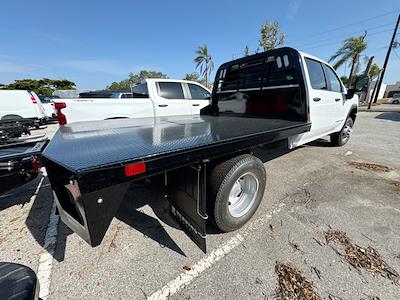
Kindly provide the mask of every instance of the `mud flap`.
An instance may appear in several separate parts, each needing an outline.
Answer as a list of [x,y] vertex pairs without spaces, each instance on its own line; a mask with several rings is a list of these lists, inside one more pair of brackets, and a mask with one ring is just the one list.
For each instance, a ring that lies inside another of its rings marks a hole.
[[191,166],[174,171],[166,173],[165,178],[165,183],[167,187],[168,199],[171,204],[171,211],[177,220],[181,225],[186,234],[191,238],[202,251],[206,253],[206,221],[208,217],[206,213],[206,164]]
[[127,191],[129,187],[129,182],[109,187],[87,194],[81,195],[77,181],[70,181],[72,182],[64,186],[57,186],[53,187],[54,191],[54,198],[62,221],[72,230],[93,247],[98,246],[101,242]]

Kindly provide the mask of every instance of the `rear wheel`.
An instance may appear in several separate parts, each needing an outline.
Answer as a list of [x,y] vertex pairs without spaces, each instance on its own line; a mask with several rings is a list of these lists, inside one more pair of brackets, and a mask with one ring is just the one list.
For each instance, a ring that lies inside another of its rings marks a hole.
[[350,117],[348,117],[343,127],[340,132],[335,133],[330,136],[331,141],[332,145],[337,146],[342,146],[346,144],[349,140],[352,132],[353,125],[354,123],[352,118]]
[[217,227],[224,232],[233,231],[243,226],[255,213],[262,199],[264,193],[266,182],[266,172],[263,163],[257,158],[251,155],[242,155],[217,165],[212,171],[209,178],[211,190],[210,212],[214,217],[214,221]]

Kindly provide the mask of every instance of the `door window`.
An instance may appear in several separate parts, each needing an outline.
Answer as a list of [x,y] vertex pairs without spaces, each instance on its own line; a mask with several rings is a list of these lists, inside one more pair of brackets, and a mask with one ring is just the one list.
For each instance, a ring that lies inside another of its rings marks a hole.
[[338,92],[341,93],[342,91],[342,87],[339,79],[332,69],[329,67],[325,65],[324,67],[327,80],[329,84],[329,90],[334,92]]
[[191,96],[191,99],[202,100],[209,100],[210,98],[210,94],[208,91],[201,87],[195,84],[190,84],[190,83],[188,84]]
[[130,98],[149,98],[148,87],[147,88],[147,83],[141,83],[143,84],[139,84],[133,87],[132,92],[132,97]]
[[327,90],[327,85],[321,63],[318,62],[314,60],[306,58],[306,63],[310,79],[311,85],[313,89]]
[[181,83],[171,82],[159,82],[158,85],[159,89],[158,92],[159,96],[160,96],[167,99],[184,99],[183,89],[182,88]]

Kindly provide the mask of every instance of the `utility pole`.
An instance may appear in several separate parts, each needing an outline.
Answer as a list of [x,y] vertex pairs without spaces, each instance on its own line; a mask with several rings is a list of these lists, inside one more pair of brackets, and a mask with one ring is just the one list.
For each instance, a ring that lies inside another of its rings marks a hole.
[[[376,102],[378,98],[380,90],[386,69],[388,61],[390,56],[391,50],[393,48],[397,32],[399,26],[400,18],[400,14],[399,14],[393,34],[387,53],[384,63],[381,75],[377,83],[378,84],[375,95],[374,100],[374,102]],[[372,100],[370,102],[368,108],[369,109],[370,109]]]

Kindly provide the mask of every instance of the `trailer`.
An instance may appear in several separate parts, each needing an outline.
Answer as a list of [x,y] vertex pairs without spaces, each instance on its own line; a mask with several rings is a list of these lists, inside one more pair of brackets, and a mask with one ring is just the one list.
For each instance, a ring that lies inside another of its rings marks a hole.
[[[141,186],[151,178],[162,177],[166,199],[171,205],[171,212],[187,235],[206,253],[206,224],[209,219],[223,232],[233,231],[244,225],[255,213],[262,199],[266,183],[266,172],[263,163],[257,156],[258,151],[268,152],[277,148],[287,150],[329,134],[334,145],[343,145],[349,140],[356,114],[358,100],[353,90],[347,91],[332,68],[321,60],[289,48],[281,48],[225,63],[217,71],[212,94],[212,103],[195,116],[175,116],[71,123],[60,127],[43,153],[44,162],[62,221],[93,247],[100,244],[128,189],[132,186]],[[326,89],[316,86],[316,71],[320,66]],[[334,82],[328,81],[328,71],[336,76],[340,91],[335,91]]]

